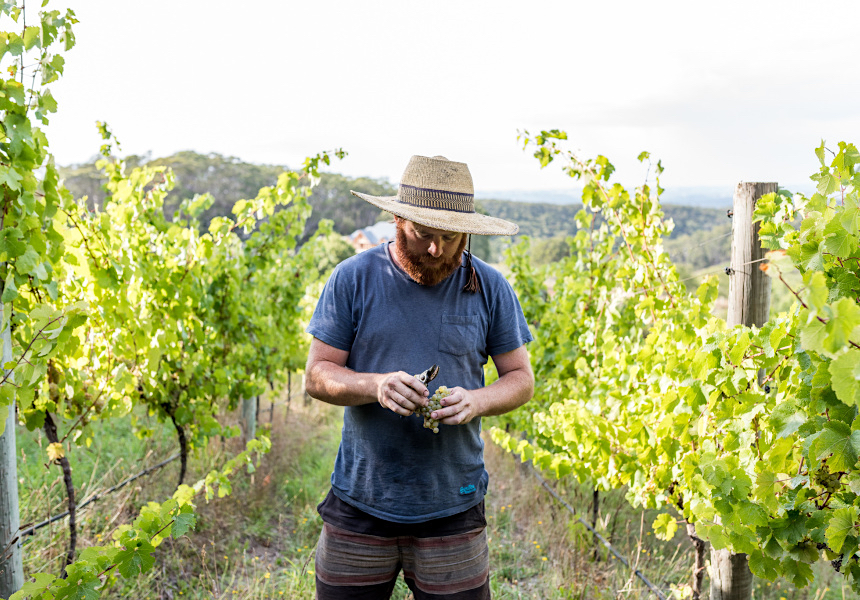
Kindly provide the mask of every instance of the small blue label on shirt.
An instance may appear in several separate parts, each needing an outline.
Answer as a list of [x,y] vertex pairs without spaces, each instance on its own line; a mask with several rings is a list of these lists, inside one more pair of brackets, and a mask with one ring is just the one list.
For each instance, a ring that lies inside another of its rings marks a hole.
[[470,484],[470,485],[463,487],[460,488],[459,493],[462,495],[466,495],[471,494],[476,492],[476,488],[475,486]]

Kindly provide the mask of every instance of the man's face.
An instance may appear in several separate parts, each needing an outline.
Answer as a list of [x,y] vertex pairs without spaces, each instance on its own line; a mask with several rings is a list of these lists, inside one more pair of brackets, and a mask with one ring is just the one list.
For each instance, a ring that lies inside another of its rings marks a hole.
[[460,266],[462,254],[467,240],[467,234],[447,231],[424,226],[395,216],[397,232],[397,250],[401,265],[411,278],[422,285],[433,286],[444,280]]

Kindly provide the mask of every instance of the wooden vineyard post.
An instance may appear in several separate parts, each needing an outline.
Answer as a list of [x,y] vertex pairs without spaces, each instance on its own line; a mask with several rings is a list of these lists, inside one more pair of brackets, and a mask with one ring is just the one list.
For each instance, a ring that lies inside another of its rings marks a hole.
[[[599,514],[599,505],[600,497],[599,490],[596,486],[593,491],[592,506],[592,520],[591,522],[593,530],[596,531]],[[594,534],[593,539],[594,548],[593,555],[594,562],[600,562],[600,541],[596,534]]]
[[245,444],[256,436],[258,396],[254,396],[242,400],[242,422]]
[[287,397],[285,409],[285,422],[289,417],[289,412],[292,392],[292,388],[291,371],[287,371]]
[[[732,250],[729,285],[727,325],[731,327],[741,324],[748,326],[762,326],[768,319],[770,300],[770,280],[759,268],[766,252],[762,249],[758,235],[759,225],[753,222],[753,214],[757,200],[766,194],[778,192],[777,183],[742,183],[736,187],[733,204]],[[718,550],[711,548],[710,600],[747,600],[751,597],[753,580],[746,554],[733,554],[727,550]]]
[[770,279],[760,268],[765,252],[758,237],[759,223],[753,224],[752,220],[756,202],[763,195],[776,192],[778,188],[777,183],[739,183],[734,196],[731,272],[729,286],[727,324],[730,328],[739,324],[761,326],[768,320],[770,303]]
[[262,423],[261,414],[261,403],[260,398],[258,395],[256,398],[255,422],[255,429],[257,424]]
[[[20,523],[18,489],[16,441],[16,404],[14,401],[8,408],[8,415],[5,419],[5,428],[0,438],[0,598],[7,598],[20,589],[23,584],[23,571],[20,539],[18,539]],[[8,326],[0,337],[2,345],[2,359],[4,364],[12,360],[11,339],[11,331]],[[2,321],[3,308],[0,304],[0,321]]]

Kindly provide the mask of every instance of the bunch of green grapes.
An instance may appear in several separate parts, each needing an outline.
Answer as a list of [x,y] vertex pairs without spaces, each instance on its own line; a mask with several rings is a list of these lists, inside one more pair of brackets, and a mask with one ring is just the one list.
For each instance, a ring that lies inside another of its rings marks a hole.
[[832,494],[838,492],[842,485],[840,480],[843,474],[840,472],[831,473],[829,467],[824,460],[822,466],[813,476],[814,483],[824,488],[828,493]]
[[439,433],[439,422],[431,417],[431,413],[442,408],[441,400],[453,393],[445,386],[440,386],[430,398],[427,406],[419,408],[417,412],[424,417],[424,428],[431,429],[435,433]]

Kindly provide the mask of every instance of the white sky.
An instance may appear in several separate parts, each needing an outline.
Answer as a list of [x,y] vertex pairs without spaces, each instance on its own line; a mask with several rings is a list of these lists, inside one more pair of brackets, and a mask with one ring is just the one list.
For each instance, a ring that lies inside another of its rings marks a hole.
[[645,149],[664,162],[663,187],[703,185],[732,187],[739,181],[777,181],[782,185],[805,184],[818,165],[813,150],[823,137],[833,147],[840,139],[860,143],[860,85],[856,64],[860,42],[851,25],[860,18],[860,3],[851,1],[677,1],[561,1],[378,0],[228,1],[217,0],[62,0],[49,7],[73,6],[81,22],[76,26],[77,46],[66,55],[66,74],[52,89],[61,107],[47,130],[52,150],[61,164],[87,161],[100,145],[94,121],[105,120],[121,141],[123,152],[163,156],[183,149],[226,154],[253,162],[299,165],[305,155],[342,146],[351,155],[330,170],[356,176],[388,177],[396,183],[411,154],[440,155],[469,163],[477,190],[552,189],[575,186],[555,168],[544,169],[517,144],[517,129],[563,128],[584,155],[606,154],[619,169],[621,183],[637,185],[646,173],[634,158]]

